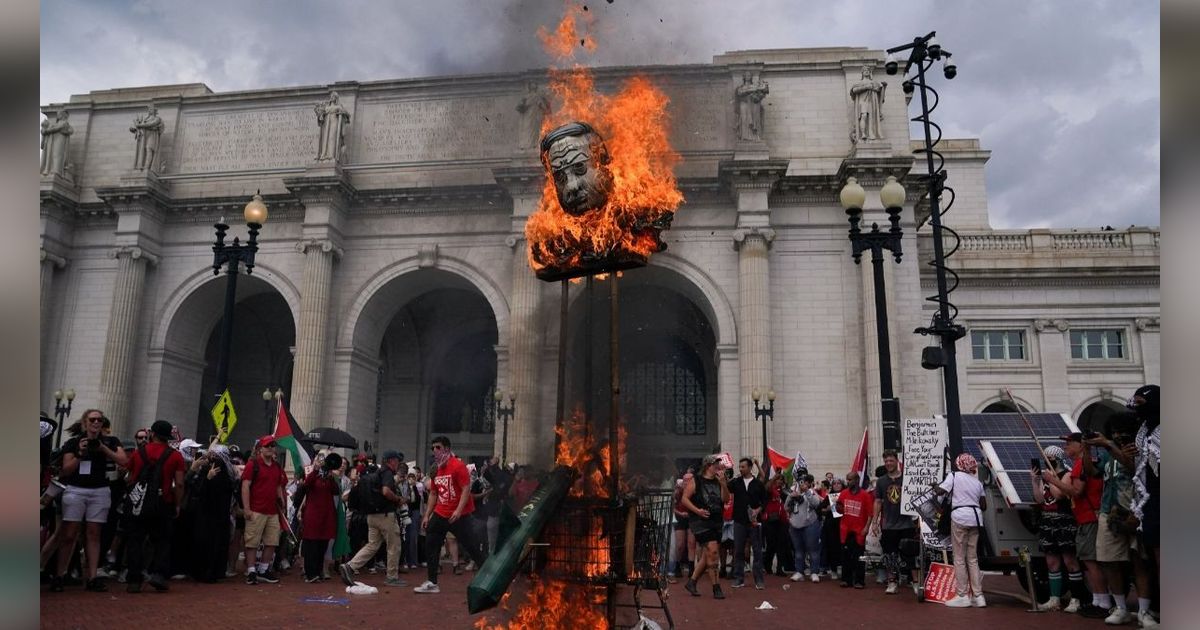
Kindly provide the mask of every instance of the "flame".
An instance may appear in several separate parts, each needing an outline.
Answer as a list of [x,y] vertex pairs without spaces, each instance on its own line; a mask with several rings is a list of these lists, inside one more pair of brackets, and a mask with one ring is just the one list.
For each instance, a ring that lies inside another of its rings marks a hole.
[[608,625],[597,598],[603,596],[591,588],[555,580],[535,580],[522,605],[513,615],[507,624],[489,624],[487,618],[478,619],[473,626],[478,630],[542,630],[546,628],[602,628]]
[[[552,178],[547,174],[538,210],[527,220],[526,231],[531,266],[536,272],[551,265],[569,268],[578,266],[585,251],[603,253],[615,251],[631,252],[644,258],[662,249],[657,233],[631,229],[636,225],[658,224],[671,215],[684,200],[674,176],[674,167],[681,159],[668,140],[668,97],[643,75],[626,80],[614,96],[597,93],[590,69],[574,63],[569,69],[550,68],[550,89],[556,98],[557,106],[543,121],[542,133],[571,121],[587,121],[604,138],[609,151],[613,185],[607,205],[575,218],[560,209]],[[543,29],[538,32],[548,53],[561,61],[573,59],[579,37],[575,21],[579,15],[590,28],[591,14],[570,1],[561,22],[553,32]],[[595,43],[585,31],[583,50],[594,51]]]
[[[557,425],[555,429],[558,439],[556,463],[573,469],[579,474],[568,495],[577,498],[585,497],[610,498],[609,477],[609,467],[610,442],[602,441],[590,427],[581,407],[576,407],[571,416]],[[618,427],[618,465],[620,470],[625,470],[627,454],[627,434],[626,423],[622,421]],[[625,492],[628,488],[622,482],[621,491]],[[604,431],[603,438],[609,435]]]

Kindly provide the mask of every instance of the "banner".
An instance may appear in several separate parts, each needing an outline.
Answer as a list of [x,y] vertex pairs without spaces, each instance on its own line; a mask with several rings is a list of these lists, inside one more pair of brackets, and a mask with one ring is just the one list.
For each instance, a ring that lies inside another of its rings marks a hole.
[[956,586],[953,565],[940,563],[930,563],[926,577],[924,589],[925,601],[943,603],[953,598],[956,593]]
[[929,499],[927,494],[932,484],[940,483],[944,478],[944,455],[948,442],[946,425],[944,420],[929,418],[905,418],[902,424],[904,449],[902,454],[903,478],[901,500],[901,513],[910,516],[930,516],[921,512],[922,504]]
[[234,409],[231,397],[227,388],[220,397],[210,412],[217,432],[218,440],[221,444],[225,444],[237,423],[238,418]]

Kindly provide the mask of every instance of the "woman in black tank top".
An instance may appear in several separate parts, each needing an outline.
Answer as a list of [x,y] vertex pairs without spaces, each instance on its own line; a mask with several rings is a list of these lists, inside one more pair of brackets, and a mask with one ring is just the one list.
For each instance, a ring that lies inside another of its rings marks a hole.
[[700,472],[685,486],[682,503],[691,514],[689,526],[695,536],[698,548],[697,561],[691,576],[684,588],[694,596],[700,596],[695,582],[704,571],[708,571],[713,588],[714,598],[724,599],[718,580],[718,553],[723,523],[723,507],[730,497],[720,461],[716,455],[709,455],[704,459]]

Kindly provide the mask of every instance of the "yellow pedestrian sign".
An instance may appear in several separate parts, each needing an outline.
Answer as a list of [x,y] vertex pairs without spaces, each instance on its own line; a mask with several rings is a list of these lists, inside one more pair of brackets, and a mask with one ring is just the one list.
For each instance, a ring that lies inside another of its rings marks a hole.
[[234,428],[237,422],[237,417],[229,391],[226,389],[211,410],[211,414],[218,436],[219,443],[226,443]]

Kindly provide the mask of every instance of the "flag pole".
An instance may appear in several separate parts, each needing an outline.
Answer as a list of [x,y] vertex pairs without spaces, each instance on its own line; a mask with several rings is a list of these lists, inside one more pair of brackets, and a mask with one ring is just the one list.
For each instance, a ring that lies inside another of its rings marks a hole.
[[1005,386],[1004,391],[1010,401],[1013,405],[1022,421],[1029,432],[1038,449],[1039,454],[1046,465],[1046,470],[1053,470],[1045,453],[1045,449],[1042,446],[1031,424],[1025,415],[1021,410],[1021,406],[1016,402],[1009,388]]

